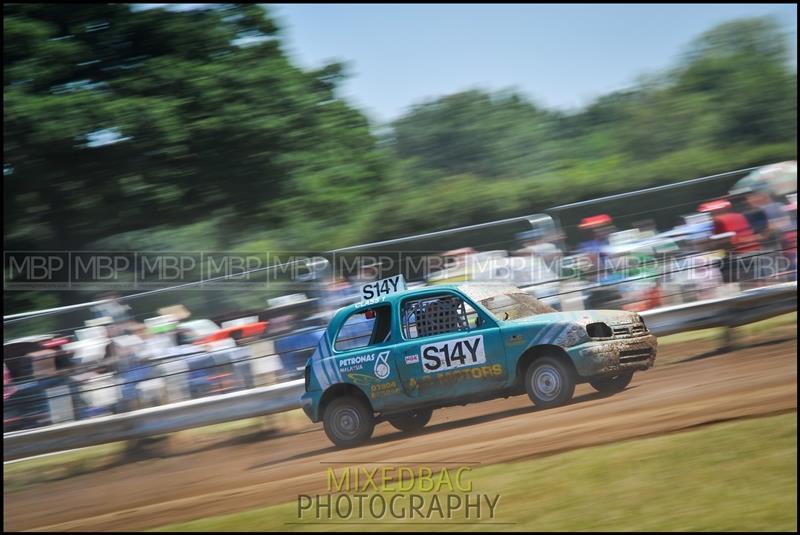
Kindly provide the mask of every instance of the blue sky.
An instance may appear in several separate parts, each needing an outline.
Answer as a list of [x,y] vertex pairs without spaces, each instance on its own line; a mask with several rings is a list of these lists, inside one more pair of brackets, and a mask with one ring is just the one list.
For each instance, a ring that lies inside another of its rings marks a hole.
[[433,97],[475,87],[490,89],[516,88],[541,105],[564,109],[581,107],[599,95],[632,85],[639,75],[658,72],[674,63],[687,43],[702,32],[723,21],[746,16],[773,15],[783,22],[796,50],[797,6],[793,4],[608,5],[430,4],[268,4],[283,28],[287,51],[304,67],[317,67],[329,58],[347,61],[351,77],[343,86],[344,95],[378,122],[394,119],[412,104]]

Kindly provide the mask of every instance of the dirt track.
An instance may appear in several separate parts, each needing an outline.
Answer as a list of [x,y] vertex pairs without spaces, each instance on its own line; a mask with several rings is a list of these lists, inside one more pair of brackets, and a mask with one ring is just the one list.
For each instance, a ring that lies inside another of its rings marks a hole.
[[[727,419],[796,410],[797,390],[796,338],[769,342],[721,355],[703,354],[714,347],[710,342],[680,344],[662,349],[654,369],[636,375],[628,389],[612,397],[600,397],[587,385],[579,385],[572,405],[540,412],[531,406],[526,396],[437,411],[424,433],[406,438],[387,424],[378,425],[372,442],[354,450],[340,451],[332,449],[319,425],[300,425],[295,432],[267,440],[204,447],[188,453],[119,465],[63,480],[45,483],[5,496],[4,530],[44,529],[49,530],[134,530],[294,500],[299,493],[325,492],[325,469],[332,461],[361,466],[375,461],[403,464],[447,462],[497,463],[634,437],[668,432]],[[671,365],[662,362],[684,359]]]

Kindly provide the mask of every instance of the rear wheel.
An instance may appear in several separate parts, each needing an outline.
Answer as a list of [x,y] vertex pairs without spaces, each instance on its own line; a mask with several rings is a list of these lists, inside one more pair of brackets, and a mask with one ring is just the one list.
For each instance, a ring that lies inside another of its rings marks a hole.
[[360,445],[369,439],[373,433],[375,422],[371,408],[361,399],[350,396],[344,396],[332,400],[325,409],[323,418],[324,430],[329,439],[337,446],[346,448]]
[[591,386],[601,393],[606,394],[611,394],[620,392],[626,388],[631,381],[633,376],[634,371],[627,371],[613,377],[607,377],[590,381]]
[[432,409],[418,409],[387,417],[387,421],[394,427],[399,430],[405,432],[413,432],[422,429],[430,420],[432,416]]
[[557,358],[547,356],[536,360],[528,366],[525,375],[525,386],[529,397],[537,407],[548,408],[561,405],[569,401],[573,397],[575,386],[575,380],[573,372],[563,361]]

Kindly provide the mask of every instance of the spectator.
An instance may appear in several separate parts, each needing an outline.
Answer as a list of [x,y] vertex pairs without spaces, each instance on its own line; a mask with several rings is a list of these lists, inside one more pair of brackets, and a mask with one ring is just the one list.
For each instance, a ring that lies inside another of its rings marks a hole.
[[632,227],[638,229],[638,233],[639,239],[646,239],[655,237],[658,233],[658,229],[654,219],[648,218],[640,221],[633,222]]
[[180,346],[183,345],[191,345],[195,337],[191,330],[183,326],[179,326],[176,330],[176,345]]
[[737,253],[746,253],[759,251],[760,247],[757,238],[752,229],[746,217],[740,213],[733,211],[731,204],[728,200],[722,199],[705,203],[700,206],[700,211],[711,212],[714,226],[714,234],[718,236],[723,235],[728,237],[733,250]]
[[547,239],[544,229],[533,229],[517,234],[517,239],[521,241],[522,248],[513,252],[515,256],[510,264],[511,272],[511,282],[522,286],[532,284],[537,284],[537,290],[543,290],[544,294],[557,293],[558,286],[545,285],[545,283],[558,280],[558,273],[560,269],[559,262],[564,253],[556,245]]
[[747,196],[747,203],[750,209],[747,214],[747,218],[754,232],[759,235],[763,244],[770,250],[775,249],[780,245],[780,235],[790,226],[790,221],[781,204],[777,202],[767,190],[752,190]]
[[682,290],[678,297],[680,298],[679,302],[688,302],[699,299],[707,299],[717,297],[716,293],[722,282],[720,271],[716,264],[716,260],[707,243],[707,238],[695,238],[689,237],[681,242],[681,253],[675,256],[668,268],[674,272],[670,275],[671,280],[679,285]]
[[796,206],[796,193],[793,198],[790,194],[790,202],[783,207],[784,210],[788,216],[788,226],[781,239],[781,246],[784,256],[788,260],[787,270],[789,273],[789,280],[797,280],[797,230],[796,215],[797,211]]
[[521,241],[522,247],[517,252],[517,254],[531,253],[535,255],[539,256],[549,264],[555,261],[562,256],[563,252],[553,243],[546,238],[544,229],[534,229],[517,234],[517,238]]
[[608,237],[616,230],[613,224],[611,217],[605,214],[584,218],[578,226],[580,229],[590,231],[591,239],[580,243],[578,250],[584,253],[599,253],[602,249],[608,245]]
[[348,281],[346,277],[338,275],[328,283],[322,293],[322,301],[323,307],[327,310],[334,310],[342,306],[348,302],[356,299],[358,289]]
[[142,354],[144,341],[130,329],[126,329],[125,334],[113,338],[114,349],[113,366],[117,374],[121,379],[121,398],[117,410],[119,412],[125,412],[139,408],[139,393],[138,388],[139,382],[149,378],[149,370],[143,361]]
[[584,218],[578,226],[580,230],[588,231],[591,236],[590,240],[581,242],[578,247],[578,252],[584,255],[590,265],[589,270],[595,274],[591,279],[596,279],[603,270],[606,259],[606,250],[609,244],[609,237],[616,229],[613,224],[611,217],[606,214],[600,214],[600,215]]
[[110,336],[114,336],[123,332],[128,326],[132,319],[129,306],[125,304],[120,303],[118,294],[112,292],[104,295],[102,302],[92,307],[91,312],[95,318],[109,318],[111,323],[108,328]]
[[92,312],[96,318],[105,317],[109,317],[116,323],[122,323],[130,320],[130,306],[119,303],[119,295],[115,293],[109,293],[104,296],[104,301],[92,307]]
[[723,281],[727,283],[749,281],[756,277],[756,265],[754,260],[761,247],[745,216],[738,212],[733,211],[731,204],[727,199],[720,199],[702,204],[698,209],[702,212],[711,212],[714,228],[714,237],[723,241],[723,247],[726,252],[726,256],[721,266]]
[[6,400],[16,392],[16,387],[13,383],[10,373],[7,367],[4,362],[4,401]]

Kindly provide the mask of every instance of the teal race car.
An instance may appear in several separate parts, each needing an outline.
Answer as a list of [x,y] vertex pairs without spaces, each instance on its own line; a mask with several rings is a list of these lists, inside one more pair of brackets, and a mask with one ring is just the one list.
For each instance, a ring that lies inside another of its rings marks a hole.
[[534,404],[542,408],[556,407],[570,401],[577,383],[588,382],[597,390],[608,395],[625,389],[635,372],[653,367],[658,342],[637,313],[607,310],[558,312],[513,285],[493,283],[463,283],[406,290],[401,276],[366,285],[361,302],[337,310],[305,368],[305,392],[301,399],[304,412],[314,422],[323,421],[326,434],[336,446],[351,447],[369,440],[377,423],[385,420],[399,430],[409,432],[421,429],[429,422],[433,409],[527,393]]

